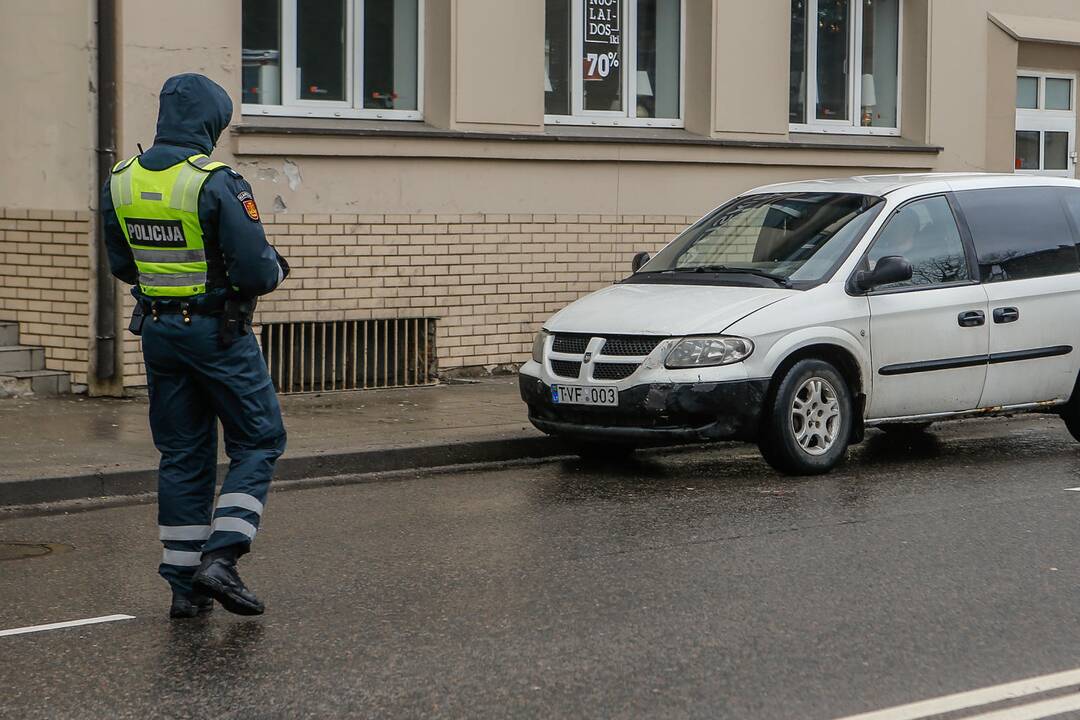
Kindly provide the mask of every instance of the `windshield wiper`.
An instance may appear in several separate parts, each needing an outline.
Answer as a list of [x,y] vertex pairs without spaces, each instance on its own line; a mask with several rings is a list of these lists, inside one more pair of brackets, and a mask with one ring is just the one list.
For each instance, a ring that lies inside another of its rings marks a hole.
[[783,287],[790,287],[790,283],[789,279],[783,276],[754,268],[731,267],[723,265],[700,265],[702,266],[680,267],[674,268],[666,272],[687,273],[691,272],[698,273],[726,273],[747,274],[765,278],[773,281]]

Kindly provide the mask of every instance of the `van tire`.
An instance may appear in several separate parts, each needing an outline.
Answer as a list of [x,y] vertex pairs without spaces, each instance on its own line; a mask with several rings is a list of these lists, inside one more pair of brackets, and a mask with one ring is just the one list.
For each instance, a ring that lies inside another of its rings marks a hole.
[[830,363],[816,359],[803,359],[794,364],[778,382],[764,416],[758,443],[764,459],[779,472],[791,475],[813,475],[827,473],[843,460],[849,446],[854,423],[852,395],[848,385],[839,371]]
[[1075,440],[1080,441],[1080,409],[1073,405],[1072,400],[1062,409],[1061,416],[1070,434]]

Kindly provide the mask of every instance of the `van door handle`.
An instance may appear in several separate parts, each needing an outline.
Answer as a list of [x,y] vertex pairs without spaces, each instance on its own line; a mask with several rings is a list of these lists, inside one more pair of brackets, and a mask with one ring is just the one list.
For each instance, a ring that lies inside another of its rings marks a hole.
[[996,308],[993,312],[993,318],[995,323],[1000,324],[1004,324],[1014,322],[1019,319],[1019,310],[1014,307],[1003,307],[1001,308]]
[[973,327],[985,325],[985,313],[980,310],[976,311],[971,311],[961,312],[958,316],[958,324],[962,327]]

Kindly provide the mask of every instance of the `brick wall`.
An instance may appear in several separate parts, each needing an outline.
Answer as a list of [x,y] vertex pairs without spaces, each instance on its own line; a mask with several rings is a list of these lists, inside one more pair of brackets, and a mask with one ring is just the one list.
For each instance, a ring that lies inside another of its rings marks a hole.
[[[438,363],[441,370],[520,363],[527,359],[533,334],[543,320],[575,299],[627,275],[632,255],[640,250],[656,251],[697,217],[680,216],[520,215],[280,215],[263,217],[269,238],[290,261],[294,272],[283,288],[261,302],[258,321],[276,322],[432,316],[438,318]],[[0,218],[0,319],[19,320],[23,343],[46,347],[47,367],[71,372],[75,383],[87,382],[89,212],[3,210]],[[128,387],[146,384],[138,339],[125,334],[124,373]],[[130,313],[131,299],[123,293],[125,313]]]
[[47,369],[69,371],[75,383],[85,383],[88,363],[90,213],[86,211],[27,210],[0,209],[0,320],[19,321],[21,341],[24,345],[44,346]]
[[[656,251],[697,217],[679,216],[521,215],[279,215],[263,217],[269,240],[287,257],[294,271],[284,287],[259,303],[258,322],[278,322],[432,316],[438,318],[437,352],[440,370],[519,363],[528,358],[534,332],[544,319],[578,297],[628,275],[631,258],[640,250]],[[144,384],[137,342],[128,340],[125,368],[128,385]]]

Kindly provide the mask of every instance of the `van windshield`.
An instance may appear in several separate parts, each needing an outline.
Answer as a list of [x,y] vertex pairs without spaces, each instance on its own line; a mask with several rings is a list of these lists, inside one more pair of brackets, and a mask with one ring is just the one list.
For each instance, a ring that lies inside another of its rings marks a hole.
[[750,282],[804,288],[818,284],[828,279],[877,216],[884,202],[883,198],[858,194],[807,192],[761,194],[738,197],[708,215],[671,242],[628,281],[662,281],[669,279],[673,282],[709,280],[721,284]]

